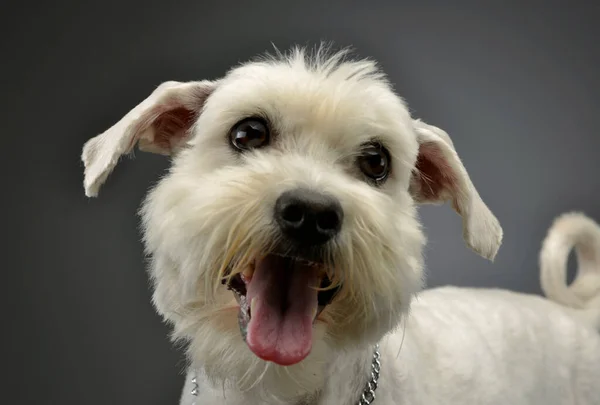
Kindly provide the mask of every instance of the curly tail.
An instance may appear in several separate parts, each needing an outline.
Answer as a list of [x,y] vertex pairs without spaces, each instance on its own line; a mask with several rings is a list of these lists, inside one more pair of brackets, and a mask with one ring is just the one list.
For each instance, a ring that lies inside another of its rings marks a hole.
[[[567,307],[574,309],[577,316],[600,331],[600,225],[582,213],[576,212],[569,212],[557,217],[548,231],[540,252],[540,272],[542,290],[548,298]],[[578,265],[576,277],[571,284],[567,286],[567,263],[569,255],[574,247]]]

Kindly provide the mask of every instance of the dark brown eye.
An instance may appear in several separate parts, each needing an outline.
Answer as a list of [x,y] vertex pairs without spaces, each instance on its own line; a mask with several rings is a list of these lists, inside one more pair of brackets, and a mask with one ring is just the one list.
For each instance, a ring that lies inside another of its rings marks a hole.
[[230,133],[230,142],[237,150],[242,151],[263,147],[269,144],[270,138],[269,130],[265,121],[259,118],[248,118],[237,123],[232,129]]
[[358,158],[358,165],[363,174],[372,180],[379,182],[384,181],[389,174],[390,168],[390,158],[389,153],[382,145],[375,143],[367,144],[362,150],[361,154]]

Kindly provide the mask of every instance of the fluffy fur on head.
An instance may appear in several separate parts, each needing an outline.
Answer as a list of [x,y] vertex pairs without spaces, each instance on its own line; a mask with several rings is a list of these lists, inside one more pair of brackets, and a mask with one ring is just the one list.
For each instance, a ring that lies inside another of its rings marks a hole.
[[[374,61],[349,58],[347,52],[330,53],[321,48],[312,53],[298,47],[287,54],[263,57],[238,66],[216,81],[163,84],[116,125],[87,143],[82,157],[86,165],[86,193],[94,196],[120,157],[138,143],[147,150],[172,155],[174,161],[168,174],[150,191],[141,209],[146,250],[151,258],[150,274],[154,283],[154,302],[159,312],[174,326],[174,337],[189,342],[190,359],[199,363],[210,380],[231,385],[249,394],[259,392],[285,401],[318,392],[325,380],[323,364],[338,353],[373,344],[397,327],[409,309],[412,295],[420,290],[423,270],[422,249],[425,241],[416,212],[416,203],[441,203],[449,200],[463,218],[465,241],[478,253],[493,260],[503,235],[498,222],[478,196],[446,132],[412,118],[404,102],[397,96]],[[222,279],[240,272],[255,258],[271,251],[280,239],[272,214],[275,201],[283,192],[300,187],[327,193],[340,201],[345,217],[340,233],[326,248],[328,272],[340,291],[316,321],[312,351],[304,361],[287,368],[257,359],[241,338],[237,322],[238,309],[231,292],[222,285]],[[260,115],[271,127],[271,145],[242,154],[233,149],[228,139],[232,127],[243,118]],[[379,185],[367,180],[355,163],[365,143],[376,141],[388,150],[392,169],[387,180]]]

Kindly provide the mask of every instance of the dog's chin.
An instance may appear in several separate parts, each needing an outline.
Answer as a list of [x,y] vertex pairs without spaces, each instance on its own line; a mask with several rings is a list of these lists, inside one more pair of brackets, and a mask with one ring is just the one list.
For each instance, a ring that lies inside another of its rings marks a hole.
[[268,254],[254,260],[243,271],[228,278],[227,286],[232,292],[239,306],[238,322],[241,335],[251,351],[259,358],[283,366],[298,364],[310,354],[313,343],[313,326],[319,315],[333,299],[338,288],[331,288],[331,282],[323,265],[317,262],[305,260],[298,257]]

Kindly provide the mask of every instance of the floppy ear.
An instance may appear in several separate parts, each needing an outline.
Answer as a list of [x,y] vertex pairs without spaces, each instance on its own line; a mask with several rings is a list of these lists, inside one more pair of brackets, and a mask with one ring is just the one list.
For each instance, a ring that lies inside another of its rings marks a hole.
[[84,185],[86,196],[91,197],[97,196],[99,189],[115,166],[121,156],[130,152],[138,144],[139,150],[167,155],[171,155],[184,145],[190,134],[190,130],[198,117],[206,100],[216,86],[215,82],[208,81],[192,82],[178,82],[170,81],[162,84],[153,91],[151,95],[134,108],[113,126],[103,133],[87,141],[83,148],[82,159],[85,167],[84,178]]
[[458,155],[448,134],[439,128],[427,124],[419,120],[414,120],[413,123],[419,144],[419,152],[410,187],[410,191],[416,202],[421,203],[439,204],[450,201],[454,210],[462,217],[463,229],[463,237],[468,246],[481,256],[493,261],[502,242],[503,232],[499,222],[480,197]]

